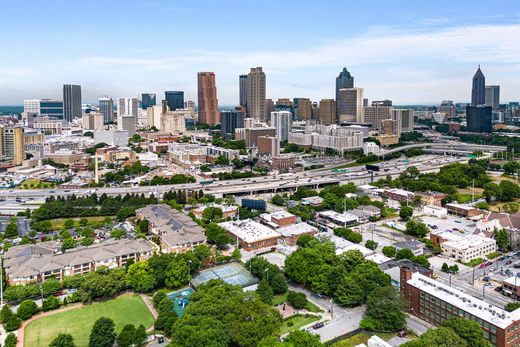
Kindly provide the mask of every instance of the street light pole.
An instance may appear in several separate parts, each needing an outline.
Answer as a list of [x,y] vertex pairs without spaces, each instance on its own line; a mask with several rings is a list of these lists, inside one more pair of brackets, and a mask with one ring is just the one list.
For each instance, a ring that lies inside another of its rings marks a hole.
[[266,275],[266,280],[268,284],[269,282],[269,269],[267,268],[265,269]]
[[189,258],[188,262],[188,266],[189,270],[188,271],[189,279],[188,284],[190,288],[191,286],[191,264],[192,262]]

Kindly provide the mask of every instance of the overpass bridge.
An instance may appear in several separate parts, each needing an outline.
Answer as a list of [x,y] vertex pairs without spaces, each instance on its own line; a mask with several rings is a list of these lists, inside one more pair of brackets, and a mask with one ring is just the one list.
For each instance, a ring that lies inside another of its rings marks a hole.
[[431,143],[424,143],[407,145],[382,151],[380,156],[383,156],[411,149],[419,148],[427,150],[428,152],[441,153],[466,153],[470,154],[476,151],[488,152],[495,153],[502,152],[507,150],[507,146],[485,145],[459,142],[455,142],[437,143],[433,142]]

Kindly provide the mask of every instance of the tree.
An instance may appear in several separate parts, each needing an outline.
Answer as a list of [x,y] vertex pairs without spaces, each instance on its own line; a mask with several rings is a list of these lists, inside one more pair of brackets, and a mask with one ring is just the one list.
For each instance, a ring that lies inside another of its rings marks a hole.
[[450,328],[441,327],[436,329],[430,329],[425,333],[415,340],[406,343],[401,346],[405,347],[429,347],[433,346],[446,347],[466,347],[469,345]]
[[378,243],[372,240],[367,240],[365,244],[365,247],[371,250],[375,250],[377,247]]
[[43,291],[44,296],[48,295],[53,294],[60,290],[61,286],[59,281],[54,278],[51,278],[43,282],[41,286]]
[[242,255],[241,254],[241,253],[239,248],[235,248],[232,253],[231,256],[232,258],[236,260],[240,260]]
[[280,272],[273,276],[272,275],[271,286],[274,294],[282,294],[288,291],[288,287],[284,274]]
[[9,332],[12,331],[17,330],[20,326],[22,322],[22,320],[16,315],[12,315],[6,322],[4,326],[5,330]]
[[65,229],[69,229],[73,228],[75,223],[74,224],[74,220],[70,219],[66,219],[63,224],[63,228]]
[[306,331],[299,330],[295,330],[290,333],[284,340],[285,343],[290,344],[289,346],[308,347],[321,347],[325,345],[321,343],[319,335],[312,334]]
[[500,249],[505,251],[509,249],[509,235],[507,231],[503,229],[497,231],[495,231],[494,235],[497,245]]
[[430,268],[430,264],[427,258],[423,255],[418,255],[420,256],[416,256],[411,259],[414,263],[416,263],[426,268]]
[[113,320],[107,317],[100,317],[93,325],[89,339],[89,347],[112,347],[116,339],[116,334],[114,330],[115,326]]
[[406,224],[406,231],[405,231],[407,234],[415,236],[421,238],[425,237],[428,233],[429,231],[427,226],[419,220],[417,219],[410,219]]
[[261,301],[269,305],[273,304],[272,303],[273,297],[273,291],[271,287],[269,285],[265,277],[260,282],[257,289],[257,292],[260,297]]
[[145,327],[142,324],[138,326],[135,332],[133,341],[136,346],[138,347],[142,346],[144,342],[147,338],[147,335]]
[[316,238],[309,234],[304,234],[299,237],[298,236],[297,243],[296,241],[298,247],[305,247],[313,240]]
[[307,298],[305,294],[301,292],[289,291],[287,296],[287,300],[290,305],[297,309],[301,309],[305,308],[308,302]]
[[502,207],[502,211],[509,214],[513,214],[517,213],[520,209],[520,204],[517,202],[511,202],[504,204]]
[[64,252],[68,249],[70,249],[75,248],[77,244],[75,240],[71,238],[67,238],[63,240],[61,248],[62,250],[62,252]]
[[10,317],[12,317],[14,314],[10,306],[6,304],[7,305],[4,305],[0,311],[0,323],[6,323]]
[[230,160],[224,156],[223,155],[219,155],[216,159],[214,163],[216,164],[214,165],[223,165],[225,166],[230,165]]
[[399,213],[400,218],[405,221],[407,221],[412,217],[413,213],[413,208],[408,206],[401,206]]
[[17,336],[13,333],[9,333],[6,338],[4,342],[4,347],[16,347],[17,343]]
[[172,345],[181,346],[200,346],[223,347],[229,346],[230,338],[225,323],[213,317],[205,316],[199,320],[194,317],[189,317],[179,321],[174,325],[172,333]]
[[115,239],[118,240],[125,236],[126,235],[126,231],[122,229],[115,229],[110,233],[110,237]]
[[278,194],[277,194],[273,196],[271,200],[271,203],[278,206],[283,206],[285,203],[285,198]]
[[7,226],[4,232],[4,236],[7,238],[15,238],[19,236],[18,228],[18,224],[15,222],[10,222]]
[[178,257],[172,262],[171,262],[166,271],[165,278],[165,283],[167,287],[173,289],[178,288],[188,283],[190,279],[189,268],[187,261],[186,262],[184,258]]
[[397,291],[392,286],[376,288],[369,296],[368,295],[365,316],[361,323],[362,328],[370,331],[385,332],[392,332],[402,330],[405,326],[406,315],[403,311],[403,304]]
[[219,222],[221,221],[223,217],[223,213],[221,208],[210,206],[205,208],[202,214],[203,219],[206,223]]
[[474,321],[458,317],[453,317],[444,321],[441,326],[443,327],[450,328],[459,336],[466,341],[468,347],[491,347],[491,344],[484,339],[483,331],[478,323]]
[[50,342],[49,347],[76,347],[75,343],[74,342],[74,338],[72,335],[64,333],[60,333],[57,337],[53,339],[51,343]]
[[396,253],[396,251],[395,247],[391,246],[384,246],[382,249],[382,253],[386,256],[391,258],[395,257]]
[[151,272],[147,261],[142,261],[133,264],[129,266],[126,277],[126,284],[136,291],[144,293],[151,291],[156,285],[156,280],[152,272]]
[[52,295],[47,298],[48,299],[43,300],[42,307],[42,311],[48,311],[56,309],[60,307],[60,303],[58,299],[53,295]]
[[128,324],[124,326],[122,330],[119,334],[116,339],[117,344],[121,347],[129,347],[133,345],[134,341],[134,337],[136,330],[133,324]]
[[403,259],[407,259],[411,260],[415,257],[412,251],[413,250],[411,250],[407,248],[403,248],[405,249],[400,249],[400,250],[396,252],[395,258],[398,260]]
[[30,318],[34,315],[39,312],[39,309],[36,303],[32,300],[24,300],[20,305],[17,310],[16,315],[22,319],[22,320],[26,320]]
[[215,223],[211,223],[205,226],[205,233],[209,243],[215,245],[220,248],[221,248],[234,241],[233,240],[222,227]]

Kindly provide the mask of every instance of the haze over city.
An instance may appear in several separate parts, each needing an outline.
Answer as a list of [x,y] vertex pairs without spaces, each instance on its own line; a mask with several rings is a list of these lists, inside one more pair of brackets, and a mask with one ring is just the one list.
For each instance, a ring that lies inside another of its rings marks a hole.
[[520,87],[518,76],[520,72],[520,3],[516,1],[484,2],[460,1],[413,2],[403,1],[373,1],[368,3],[353,1],[324,1],[317,5],[297,1],[227,2],[224,7],[220,2],[204,1],[145,1],[128,3],[124,1],[95,1],[81,2],[59,1],[14,1],[2,3],[3,27],[0,37],[5,51],[0,57],[0,105],[21,105],[24,99],[46,97],[55,98],[60,96],[62,83],[82,84],[84,102],[96,103],[99,95],[130,96],[145,92],[161,93],[165,90],[185,90],[186,99],[196,100],[197,71],[215,71],[220,105],[236,105],[238,100],[238,75],[248,73],[250,66],[262,66],[267,76],[266,97],[276,99],[282,97],[306,97],[316,100],[334,97],[334,78],[345,65],[355,77],[357,86],[363,87],[369,99],[389,98],[396,104],[414,104],[437,103],[444,98],[468,103],[471,77],[480,63],[489,84],[501,84],[501,100],[513,100]]

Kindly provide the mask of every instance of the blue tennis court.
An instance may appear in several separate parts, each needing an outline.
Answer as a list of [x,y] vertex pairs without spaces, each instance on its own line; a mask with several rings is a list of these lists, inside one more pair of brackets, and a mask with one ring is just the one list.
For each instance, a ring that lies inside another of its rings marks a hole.
[[239,263],[231,263],[222,265],[209,269],[203,270],[193,276],[192,283],[195,288],[202,284],[207,282],[213,279],[220,279],[230,284],[234,285],[238,285],[244,288],[252,285],[258,283],[257,279]]

